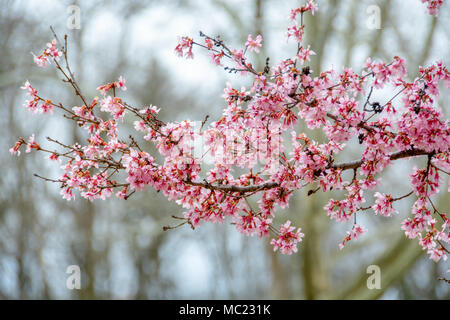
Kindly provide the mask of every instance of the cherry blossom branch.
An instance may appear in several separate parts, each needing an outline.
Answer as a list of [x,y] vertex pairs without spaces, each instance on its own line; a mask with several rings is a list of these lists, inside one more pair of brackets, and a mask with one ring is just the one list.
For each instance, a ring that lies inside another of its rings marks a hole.
[[[417,239],[433,260],[446,259],[448,251],[442,244],[448,241],[448,218],[436,208],[430,197],[440,189],[440,172],[450,172],[450,128],[439,109],[432,105],[439,93],[438,82],[450,83],[450,71],[440,62],[419,70],[419,76],[412,82],[405,81],[406,69],[404,58],[396,57],[389,63],[367,60],[360,75],[347,68],[340,72],[330,69],[315,76],[306,63],[315,53],[302,44],[305,27],[303,23],[305,13],[318,10],[313,0],[291,11],[287,37],[296,41],[297,45],[294,56],[271,66],[267,57],[263,72],[257,72],[246,58],[247,52],[258,53],[263,40],[261,35],[249,35],[243,49],[230,48],[222,39],[199,33],[204,43],[197,42],[189,37],[182,37],[174,50],[180,57],[193,58],[193,45],[208,50],[214,64],[222,66],[222,58],[229,58],[235,65],[224,70],[253,77],[251,88],[238,90],[227,84],[224,97],[227,104],[221,117],[207,126],[207,115],[197,131],[192,121],[165,122],[157,118],[159,110],[155,105],[139,108],[130,105],[120,97],[119,89],[126,90],[124,77],[97,87],[102,97],[90,100],[83,96],[68,63],[67,35],[60,51],[57,47],[58,39],[52,28],[55,38],[39,56],[34,56],[35,61],[41,68],[52,62],[85,105],[70,107],[41,97],[28,80],[23,87],[30,98],[24,105],[30,112],[51,113],[55,109],[62,112],[62,116],[75,122],[90,135],[86,143],[69,145],[52,138],[46,139],[64,150],[60,152],[41,147],[32,136],[27,140],[20,138],[10,150],[12,154],[20,154],[23,145],[28,153],[34,150],[50,154],[48,160],[62,162],[63,173],[58,180],[36,176],[46,181],[60,183],[63,199],[75,199],[75,189],[87,200],[105,199],[113,195],[126,200],[133,194],[149,186],[183,206],[186,210],[181,222],[174,226],[166,226],[163,230],[171,230],[187,224],[196,229],[202,222],[222,222],[228,218],[238,231],[246,235],[275,236],[270,242],[276,250],[289,254],[295,252],[304,235],[288,221],[276,228],[273,223],[277,207],[287,207],[293,192],[307,186],[314,185],[307,195],[320,191],[342,190],[346,197],[341,200],[330,199],[324,208],[330,217],[340,222],[353,221],[352,227],[338,247],[342,249],[349,240],[354,240],[368,230],[357,223],[357,211],[369,209],[361,206],[368,190],[374,190],[379,183],[375,176],[382,174],[392,161],[426,155],[428,159],[426,168],[412,170],[410,175],[412,191],[397,198],[378,192],[374,192],[375,204],[371,207],[376,215],[390,216],[396,211],[391,204],[414,194],[418,197],[411,209],[412,215],[403,221],[402,228],[408,237]],[[119,138],[119,128],[126,113],[134,117],[134,128],[144,134],[143,139],[152,142],[163,160],[160,165],[130,134],[127,143]],[[335,159],[345,148],[345,143],[355,137],[363,149],[360,159],[335,164]],[[400,88],[384,105],[370,100],[374,91],[391,85]],[[300,119],[311,129],[322,129],[327,139],[321,143],[296,130]],[[206,151],[199,156],[193,152],[198,137],[205,140]],[[441,226],[429,217],[432,209],[443,218]],[[345,170],[353,170],[352,181],[344,181],[342,175]],[[361,104],[356,98],[368,88],[369,92]],[[292,148],[285,148],[285,136],[291,135]],[[207,156],[213,157],[213,165],[206,167],[203,162]],[[106,117],[96,117],[95,109],[105,113]],[[248,201],[253,195],[256,199],[257,207]],[[401,95],[403,100],[394,106],[394,100]],[[235,166],[243,168],[239,176],[234,170]],[[59,61],[61,56],[65,62],[65,69]]]
[[[397,152],[390,155],[389,158],[391,160],[395,160],[412,157],[433,154],[422,150],[410,149],[412,150],[406,150]],[[356,160],[354,161],[337,164],[332,165],[332,168],[336,169],[340,169],[344,170],[353,169],[359,168],[364,162],[363,160]]]
[[[82,101],[83,101],[84,105],[88,105],[81,91],[69,66],[68,57],[68,46],[67,35],[68,34],[64,35],[64,45],[61,49],[61,51],[64,57],[66,68],[68,75],[64,71],[56,59],[53,59],[56,65],[58,70],[63,74],[66,80],[74,89],[77,96],[79,96]],[[56,33],[53,28],[54,27],[50,27],[51,30],[55,38],[59,41]]]
[[246,193],[265,190],[279,187],[281,184],[274,182],[269,182],[259,185],[242,186],[230,185],[214,185],[207,182],[201,182],[185,181],[185,183],[189,185],[196,186],[204,188],[211,190],[217,190],[227,192],[235,192],[243,194]]

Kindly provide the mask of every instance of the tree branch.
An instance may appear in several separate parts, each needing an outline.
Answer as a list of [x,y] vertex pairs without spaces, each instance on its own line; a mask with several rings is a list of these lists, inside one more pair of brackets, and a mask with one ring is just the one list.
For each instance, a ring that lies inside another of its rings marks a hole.
[[[410,150],[406,150],[397,152],[390,155],[390,160],[395,160],[416,156],[425,155],[429,154],[429,153],[423,150],[412,149]],[[344,170],[353,169],[359,168],[363,163],[362,159],[356,161],[349,162],[338,164],[332,165],[333,170],[334,169],[340,169]]]

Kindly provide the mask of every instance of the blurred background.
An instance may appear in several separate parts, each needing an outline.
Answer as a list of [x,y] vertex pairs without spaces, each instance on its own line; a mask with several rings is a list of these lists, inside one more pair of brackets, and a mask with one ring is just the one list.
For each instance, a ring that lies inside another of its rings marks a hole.
[[[31,52],[38,54],[52,37],[49,27],[53,26],[61,39],[65,33],[69,36],[69,58],[76,78],[85,95],[92,99],[99,85],[114,81],[121,75],[127,80],[126,100],[136,106],[154,104],[161,108],[161,118],[165,121],[188,119],[202,121],[207,112],[212,122],[220,116],[225,103],[221,97],[227,80],[235,87],[251,85],[249,77],[242,79],[211,64],[206,52],[194,50],[195,60],[179,59],[173,51],[179,36],[190,35],[198,38],[199,29],[212,36],[219,35],[232,47],[241,47],[249,33],[264,35],[263,50],[259,56],[251,56],[255,64],[262,66],[267,56],[272,63],[294,55],[294,46],[285,39],[288,11],[304,1],[234,0],[111,1],[1,0],[0,5],[0,131],[0,191],[0,299],[164,299],[168,298],[217,299],[450,299],[450,285],[438,280],[450,267],[449,262],[433,263],[421,250],[416,240],[407,240],[400,228],[401,221],[410,214],[411,197],[396,204],[399,214],[393,218],[376,217],[369,213],[357,217],[370,231],[340,252],[338,244],[352,226],[330,221],[323,209],[330,196],[338,198],[339,194],[315,194],[307,198],[307,190],[298,191],[290,201],[290,208],[279,212],[279,223],[291,219],[306,234],[297,254],[286,256],[273,252],[268,240],[242,236],[228,224],[205,224],[194,231],[188,227],[164,232],[161,227],[174,223],[170,215],[182,215],[182,209],[151,189],[136,194],[126,201],[113,199],[91,203],[83,199],[67,202],[59,196],[59,187],[33,177],[33,173],[55,178],[60,172],[58,166],[49,164],[39,152],[12,158],[8,150],[20,136],[27,137],[35,133],[38,141],[46,145],[45,136],[53,136],[69,144],[86,138],[72,123],[57,116],[29,115],[22,106],[25,96],[20,87],[26,79],[44,96],[70,106],[81,105],[70,88],[61,81],[53,66],[42,69],[33,64]],[[425,6],[418,0],[341,0],[318,0],[320,9],[313,17],[306,15],[306,41],[317,54],[309,63],[315,75],[331,66],[338,70],[347,65],[359,72],[366,56],[390,61],[395,54],[406,58],[410,79],[414,78],[418,66],[441,60],[449,65],[449,3],[444,4],[437,19],[427,14]],[[398,196],[408,192],[408,170],[414,165],[424,165],[424,158],[397,162],[389,171],[382,185],[383,191]],[[81,270],[81,290],[69,290],[66,286],[68,265],[79,265]],[[381,289],[369,290],[366,285],[368,265],[378,265],[381,270]],[[79,29],[69,29],[67,23],[72,17],[71,4],[79,7],[81,20]],[[450,208],[450,198],[442,191],[434,201],[445,212]],[[381,29],[369,28],[367,22],[379,8]],[[438,103],[443,110],[448,106],[449,94],[443,90]],[[357,158],[360,152],[356,144],[349,150],[349,159]],[[133,129],[131,118],[124,123],[131,133]]]

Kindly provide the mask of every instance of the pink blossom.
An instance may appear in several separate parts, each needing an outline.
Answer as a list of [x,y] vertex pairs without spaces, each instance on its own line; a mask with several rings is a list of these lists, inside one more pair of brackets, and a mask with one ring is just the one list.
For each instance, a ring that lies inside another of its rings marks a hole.
[[298,27],[295,25],[288,27],[287,36],[288,39],[292,37],[293,38],[298,42],[302,42],[304,33],[304,27],[302,26]]
[[54,105],[51,100],[45,100],[44,103],[40,104],[39,109],[40,112],[42,113],[46,113],[53,114]]
[[297,59],[299,60],[300,64],[302,64],[306,61],[310,61],[310,56],[316,54],[314,51],[310,50],[310,46],[309,45],[306,49],[302,47],[301,47],[299,52],[297,55]]
[[222,51],[218,53],[211,52],[211,54],[210,54],[213,61],[216,65],[221,65],[221,60],[224,55],[224,52]]
[[47,63],[49,63],[49,60],[47,56],[43,55],[41,55],[37,56],[33,54],[34,58],[34,62],[40,67],[46,67]]
[[60,159],[58,154],[55,152],[53,153],[51,153],[49,157],[49,160],[55,161],[59,161],[57,162],[61,163],[61,159]]
[[59,51],[56,47],[57,42],[56,39],[54,39],[50,42],[52,43],[47,43],[47,48],[44,52],[44,54],[53,58],[56,60],[59,60],[59,57],[62,56],[62,52]]
[[351,230],[349,231],[347,231],[347,235],[345,238],[339,245],[340,250],[342,250],[345,246],[347,242],[353,239],[355,240],[359,238],[363,233],[367,232],[367,229],[363,226],[357,225],[359,224],[354,224]]
[[237,230],[247,236],[254,235],[258,230],[259,219],[251,212],[246,215],[241,216],[233,217],[233,222],[235,223],[236,227]]
[[281,253],[289,255],[297,251],[297,244],[301,241],[305,234],[301,233],[301,228],[298,228],[296,232],[292,232],[295,230],[295,227],[291,226],[291,222],[288,220],[285,224],[280,226],[279,234],[276,240],[272,238],[271,243],[274,247],[274,251],[280,248]]
[[447,260],[447,255],[445,251],[441,248],[437,248],[433,249],[430,249],[426,252],[430,255],[430,259],[431,259],[436,262],[437,262],[441,259],[445,261]]
[[52,43],[47,43],[47,47],[43,52],[41,55],[37,56],[33,54],[34,58],[34,62],[40,67],[46,67],[47,63],[50,63],[50,58],[55,60],[58,61],[60,56],[62,56],[62,52],[59,51],[56,47],[57,42],[55,38],[51,42]]
[[375,195],[376,199],[375,203],[372,207],[372,208],[376,214],[378,214],[389,217],[393,213],[397,213],[399,212],[392,207],[393,199],[388,193],[387,195],[382,193],[376,192]]
[[181,37],[175,49],[175,53],[176,52],[178,56],[182,57],[191,58],[192,60],[193,56],[192,49],[193,44],[193,40],[191,38],[184,36],[186,37]]
[[100,110],[102,111],[111,113],[111,114],[115,120],[122,120],[125,113],[125,108],[122,103],[122,99],[117,97],[106,96],[105,98],[101,100],[100,104],[101,106]]
[[213,42],[214,41],[210,41],[212,40],[206,38],[205,40],[205,44],[208,49],[212,49],[214,45]]
[[15,155],[20,156],[21,152],[20,149],[22,145],[26,143],[23,138],[20,138],[15,144],[12,148],[9,149],[9,153],[10,151],[11,155]]
[[123,90],[124,91],[126,90],[125,83],[125,79],[121,76],[120,75],[118,82],[116,83],[116,87],[117,87]]
[[438,16],[439,10],[439,9],[443,4],[443,0],[422,0],[422,3],[426,3],[428,12],[431,15]]
[[37,90],[33,88],[28,80],[27,80],[21,88],[22,89],[27,90],[28,95],[31,97],[35,98],[37,95]]
[[308,11],[311,11],[312,15],[314,15],[314,13],[318,8],[318,7],[314,0],[308,0],[307,4],[302,6],[299,8],[292,9],[288,19],[295,20],[298,14],[301,14]]
[[[348,241],[359,238],[367,230],[356,223],[356,214],[365,208],[366,194],[380,185],[384,176],[393,163],[414,157],[423,159],[424,166],[409,171],[411,187],[416,197],[410,213],[403,221],[401,228],[408,238],[415,239],[433,260],[446,260],[450,221],[431,199],[439,191],[442,179],[450,170],[450,124],[437,105],[442,85],[450,88],[450,72],[441,61],[419,68],[415,79],[407,79],[405,59],[396,56],[389,62],[366,60],[363,72],[356,72],[352,68],[313,70],[304,65],[315,53],[306,45],[297,46],[292,57],[276,62],[269,60],[263,70],[256,70],[246,55],[247,51],[258,53],[262,45],[262,37],[249,35],[243,49],[234,49],[221,40],[201,34],[205,44],[201,44],[188,37],[181,37],[174,51],[181,57],[192,58],[194,44],[204,48],[216,65],[226,65],[225,69],[238,75],[251,77],[248,87],[235,88],[227,82],[223,96],[225,104],[221,115],[214,119],[205,118],[199,127],[192,121],[163,121],[156,106],[135,107],[118,95],[118,89],[127,90],[124,77],[96,88],[102,94],[80,106],[66,106],[41,97],[28,81],[21,87],[27,92],[26,108],[34,112],[51,113],[55,106],[65,117],[73,120],[87,135],[82,144],[70,145],[51,139],[61,151],[42,149],[32,135],[27,142],[21,137],[9,151],[19,156],[21,146],[26,145],[26,152],[33,150],[47,153],[47,159],[61,163],[61,175],[55,182],[60,184],[62,198],[73,200],[76,192],[89,201],[115,196],[127,200],[134,192],[151,187],[182,207],[184,212],[180,226],[187,224],[195,229],[205,222],[220,223],[229,220],[243,235],[264,237],[275,234],[269,243],[286,255],[295,252],[304,235],[287,220],[277,231],[273,226],[279,208],[288,208],[290,197],[304,187],[309,197],[320,191],[337,193],[324,208],[329,217],[339,222],[355,221],[353,226],[339,246],[342,250]],[[291,11],[290,17],[293,21],[286,35],[301,44],[304,34],[303,19],[306,12],[318,9],[312,0],[304,5]],[[405,197],[394,198],[389,194],[375,192],[372,208],[377,215],[389,216],[397,212],[392,203]],[[57,42],[53,40],[35,60],[41,67],[59,59],[62,53],[56,48]],[[126,112],[146,144],[121,129]],[[428,1],[432,13],[442,4]],[[311,130],[324,131],[318,140]],[[195,147],[205,147],[200,153]],[[154,147],[147,150],[148,142]]]
[[311,12],[313,16],[314,14],[314,13],[318,8],[318,7],[314,0],[308,0],[308,2],[306,6],[306,10],[312,11]]
[[28,143],[27,141],[27,146],[26,151],[27,153],[31,152],[32,149],[40,150],[41,148],[39,144],[35,142],[35,136],[33,133],[29,138]]
[[125,80],[121,75],[118,80],[118,81],[112,83],[108,83],[104,85],[97,87],[97,90],[101,92],[105,96],[108,92],[109,91],[115,88],[119,88],[123,91],[125,91],[127,89],[125,85]]
[[270,218],[266,218],[268,219],[259,219],[259,223],[257,227],[257,232],[259,237],[265,237],[269,235],[269,229],[272,223],[272,219]]
[[439,174],[438,170],[433,167],[429,167],[428,169],[420,169],[420,170],[415,167],[413,173],[410,177],[411,177],[411,182],[414,192],[419,196],[431,196],[437,193],[439,190],[438,188],[440,183],[439,180]]
[[62,195],[63,199],[65,199],[69,201],[73,199],[75,199],[75,195],[73,193],[73,188],[71,187],[66,187],[68,188],[63,188],[60,193]]
[[254,52],[259,53],[259,48],[262,47],[262,43],[261,45],[262,40],[262,36],[260,35],[259,35],[254,39],[253,39],[251,34],[249,34],[248,37],[247,41],[245,44],[246,48],[251,52],[252,51],[256,51]]

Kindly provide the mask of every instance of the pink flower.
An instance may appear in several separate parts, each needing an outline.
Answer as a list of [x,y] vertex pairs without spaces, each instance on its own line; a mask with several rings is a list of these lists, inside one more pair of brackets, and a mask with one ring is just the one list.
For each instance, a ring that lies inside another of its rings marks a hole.
[[391,216],[392,213],[398,213],[398,211],[394,209],[392,205],[393,201],[392,197],[388,193],[388,195],[377,192],[375,194],[376,199],[375,203],[372,207],[372,208],[376,214],[379,214],[385,216]]
[[[257,226],[259,221],[259,219],[251,212],[246,215],[241,216],[233,217],[233,222],[235,223],[236,227],[237,230],[245,235],[250,236],[254,235],[258,230]],[[246,211],[248,210],[243,210]]]
[[262,43],[261,45],[262,40],[262,36],[260,35],[259,35],[254,39],[252,38],[252,34],[249,34],[248,37],[247,41],[245,44],[246,48],[251,52],[252,51],[256,51],[254,52],[259,53],[259,48],[262,47]]
[[41,67],[45,68],[47,64],[49,61],[48,57],[42,54],[42,55],[37,56],[33,54],[34,58],[34,62],[40,67]]
[[37,90],[33,88],[28,80],[27,80],[21,88],[22,89],[27,90],[28,95],[31,97],[35,98],[37,95]]
[[47,63],[51,63],[49,57],[57,61],[62,54],[56,47],[57,42],[55,38],[50,42],[52,43],[47,43],[47,47],[43,52],[41,55],[37,56],[32,53],[34,57],[34,62],[40,67],[46,67]]
[[182,37],[181,36],[180,40],[175,49],[175,53],[176,52],[178,56],[183,57],[183,56],[187,58],[193,58],[192,45],[193,47],[193,40],[190,38],[186,36]]
[[50,42],[52,43],[47,43],[47,48],[48,49],[44,50],[44,54],[53,58],[56,60],[59,60],[59,57],[62,56],[62,52],[59,51],[56,47],[57,42],[56,39],[54,39]]
[[433,248],[435,249],[430,249],[426,252],[430,255],[430,259],[431,259],[436,262],[437,262],[441,259],[443,259],[445,262],[447,259],[447,255],[443,248]]
[[53,112],[54,106],[51,100],[45,100],[43,104],[40,105],[40,107],[39,111],[42,113],[48,113],[52,114]]
[[117,85],[115,86],[123,90],[124,92],[127,88],[125,86],[125,79],[121,76],[120,75],[118,82],[114,83]]
[[410,175],[411,179],[411,184],[416,195],[421,196],[431,196],[435,194],[439,191],[439,185],[440,183],[439,178],[439,174],[438,170],[433,167],[428,168],[420,169],[420,170],[415,167],[412,174]]
[[304,5],[299,8],[292,9],[288,19],[295,20],[298,14],[301,14],[308,11],[311,11],[312,15],[314,15],[314,13],[318,8],[318,7],[314,0],[308,0],[308,4]]
[[312,11],[311,12],[313,16],[314,14],[314,13],[318,8],[318,7],[314,0],[308,0],[308,2],[306,6],[306,10]]
[[443,0],[422,0],[422,3],[427,3],[427,9],[429,14],[431,15],[438,16],[439,10],[443,3]]
[[123,90],[124,92],[127,88],[125,86],[125,80],[121,75],[118,80],[118,81],[112,83],[108,83],[104,85],[97,87],[96,91],[97,90],[99,91],[104,95],[106,95],[108,91],[114,88],[119,88]]
[[280,249],[281,253],[289,255],[297,251],[297,244],[301,241],[305,234],[301,233],[301,228],[298,228],[296,232],[292,232],[295,230],[295,227],[291,226],[291,221],[288,220],[285,224],[280,226],[279,234],[277,239],[272,239],[270,243],[274,246],[274,251]]
[[310,61],[310,56],[316,54],[314,51],[310,50],[310,46],[309,45],[306,49],[302,47],[301,47],[299,52],[297,56],[298,61],[299,59],[300,64],[302,64],[306,61]]
[[221,60],[224,55],[224,52],[222,51],[218,53],[211,52],[211,56],[213,61],[216,65],[221,65]]
[[122,120],[125,113],[125,108],[122,103],[122,99],[118,97],[114,97],[108,96],[101,100],[100,105],[101,105],[100,110],[102,111],[111,113],[111,114],[115,120]]
[[116,196],[121,199],[126,199],[128,190],[128,187],[124,187],[123,189],[116,193]]
[[71,187],[66,187],[68,188],[63,188],[60,193],[62,195],[63,199],[65,199],[69,201],[73,199],[75,199],[75,195],[73,193],[73,188]]
[[37,97],[36,99],[30,100],[25,100],[24,106],[30,111],[34,114],[35,113],[39,110],[38,106],[39,106],[38,102],[39,100]]
[[205,44],[208,49],[212,49],[214,45],[213,42],[214,41],[210,41],[212,40],[206,38],[205,40]]
[[39,144],[35,142],[35,136],[33,133],[29,138],[28,142],[27,143],[27,147],[26,151],[27,153],[31,152],[32,149],[40,150],[41,148]]
[[257,227],[258,236],[261,237],[263,237],[268,236],[270,227],[272,222],[272,219],[268,218],[269,219],[259,219],[259,224]]
[[127,180],[130,184],[131,188],[135,189],[140,190],[144,189],[147,184],[153,184],[155,177],[157,173],[157,168],[153,164],[153,158],[147,153],[143,152],[139,152],[131,148],[129,154],[124,154],[122,158],[124,165],[125,169],[128,174]]
[[11,155],[15,155],[20,156],[21,152],[20,151],[20,147],[24,144],[26,143],[23,138],[20,138],[15,144],[12,148],[9,149],[9,153],[10,151]]
[[347,231],[347,235],[344,239],[339,245],[340,250],[342,250],[348,241],[352,240],[353,239],[355,240],[359,238],[363,233],[367,232],[367,229],[364,227],[357,224],[354,224],[351,230],[349,231]]
[[293,38],[298,42],[302,42],[304,33],[304,27],[302,26],[298,27],[295,25],[288,27],[287,36],[288,39],[292,37]]
[[55,152],[53,153],[49,156],[49,160],[55,161],[59,161],[60,164],[61,162],[61,161],[58,154]]

